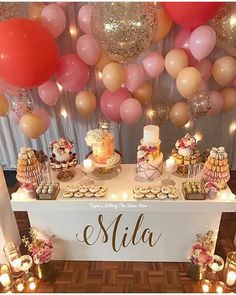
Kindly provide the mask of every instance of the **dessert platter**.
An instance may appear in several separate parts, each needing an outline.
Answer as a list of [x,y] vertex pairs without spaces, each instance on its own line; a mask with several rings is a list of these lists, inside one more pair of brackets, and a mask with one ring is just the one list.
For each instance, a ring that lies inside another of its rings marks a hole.
[[66,187],[63,193],[63,198],[103,198],[105,197],[107,192],[107,188],[105,186],[101,185],[71,185]]
[[76,153],[72,153],[72,148],[73,150],[74,146],[73,142],[67,139],[60,138],[59,140],[51,142],[50,149],[52,151],[52,155],[50,159],[50,163],[52,170],[56,171],[58,172],[57,177],[58,180],[63,181],[67,181],[73,178],[74,177],[74,173],[72,168],[76,167],[78,163],[76,156],[77,156]]
[[42,181],[39,185],[36,190],[36,199],[43,200],[55,200],[57,197],[60,190],[60,186],[58,182],[50,182]]
[[159,127],[155,125],[146,125],[143,130],[143,138],[140,145],[138,146],[137,153],[137,175],[142,178],[148,180],[153,180],[161,176],[163,172],[163,153],[160,152],[160,147],[161,141],[159,138]]
[[133,195],[134,199],[140,200],[145,199],[155,200],[156,199],[160,200],[164,200],[168,199],[175,200],[179,199],[179,195],[175,186],[168,186],[164,187],[157,185],[153,186],[138,186],[133,189]]
[[206,192],[204,186],[204,184],[200,181],[184,181],[186,182],[182,182],[182,189],[184,197],[187,200],[205,200],[206,198]]
[[120,165],[122,158],[121,152],[115,151],[115,143],[113,134],[109,130],[100,127],[93,130],[89,130],[85,138],[86,144],[93,149],[86,157],[86,159],[90,159],[94,162],[95,170],[100,174],[105,174],[110,173]]

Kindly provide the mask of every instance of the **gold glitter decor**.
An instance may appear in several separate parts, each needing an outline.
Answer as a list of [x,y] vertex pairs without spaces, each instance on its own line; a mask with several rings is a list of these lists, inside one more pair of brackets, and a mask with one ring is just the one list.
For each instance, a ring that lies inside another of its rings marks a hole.
[[153,37],[154,27],[157,23],[151,10],[156,8],[155,7],[144,3],[126,2],[101,2],[95,4],[92,15],[91,24],[93,34],[102,50],[106,54],[112,59],[121,63],[125,63],[137,57],[148,48]]
[[217,15],[211,20],[210,25],[215,29],[217,36],[217,43],[219,46],[230,54],[234,56],[236,56],[236,4],[234,3],[228,3],[223,6],[219,11]]
[[4,21],[4,20],[12,18],[18,15],[20,7],[20,3],[6,2],[0,2],[0,22]]
[[153,120],[159,125],[160,125],[168,121],[169,119],[169,106],[166,104],[159,102],[153,106]]
[[194,119],[197,119],[205,115],[211,109],[211,105],[209,97],[207,93],[199,91],[200,92],[196,92],[188,101],[190,102],[188,102],[191,114]]

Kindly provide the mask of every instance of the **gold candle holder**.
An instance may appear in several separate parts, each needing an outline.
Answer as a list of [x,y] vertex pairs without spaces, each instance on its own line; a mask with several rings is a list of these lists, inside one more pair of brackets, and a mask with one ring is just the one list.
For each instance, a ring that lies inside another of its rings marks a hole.
[[7,264],[3,264],[2,266],[1,264],[0,271],[0,282],[3,287],[3,288],[7,288],[12,286],[13,285],[13,281],[11,275],[10,269],[8,265]]
[[37,279],[36,278],[32,276],[33,277],[29,277],[28,282],[29,289],[32,293],[33,292],[36,290],[37,286]]
[[218,283],[217,281],[215,285],[216,293],[220,294],[224,293],[225,289],[225,285],[222,281],[218,281]]
[[25,287],[24,280],[21,278],[20,278],[16,280],[15,283],[15,287],[17,291],[17,292],[22,293],[24,291]]
[[209,293],[212,286],[211,282],[207,279],[203,279],[201,282],[201,288],[204,294],[205,293]]
[[226,284],[229,288],[234,288],[236,284],[236,252],[231,252],[229,253],[228,253],[225,265],[224,276]]
[[21,269],[21,261],[20,257],[21,255],[19,250],[19,246],[16,246],[13,242],[9,242],[4,246],[3,250],[9,264],[11,268],[13,277],[18,277],[22,276],[23,273]]

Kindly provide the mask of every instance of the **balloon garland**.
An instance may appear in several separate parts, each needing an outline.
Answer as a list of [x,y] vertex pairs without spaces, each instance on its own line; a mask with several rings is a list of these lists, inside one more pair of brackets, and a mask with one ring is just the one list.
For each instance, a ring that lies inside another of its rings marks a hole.
[[[78,26],[83,33],[77,40],[75,53],[68,53],[58,58],[55,39],[65,32],[66,24],[65,7],[71,3],[32,3],[28,5],[28,19],[20,18],[4,17],[0,25],[0,116],[6,116],[8,112],[13,121],[19,125],[23,133],[30,138],[36,138],[46,132],[50,125],[50,115],[42,108],[35,108],[30,92],[24,89],[38,87],[38,96],[46,105],[54,107],[60,98],[63,89],[75,94],[75,105],[80,117],[89,117],[98,107],[97,99],[93,92],[86,89],[92,67],[101,79],[105,89],[100,100],[100,108],[106,118],[117,123],[134,124],[139,120],[143,112],[143,107],[147,107],[152,120],[161,125],[169,120],[176,126],[181,128],[192,119],[198,119],[205,115],[212,116],[221,112],[226,113],[236,106],[236,72],[235,47],[236,25],[232,20],[236,11],[236,3],[207,2],[203,3],[175,2],[155,3],[101,2],[94,5],[90,4],[83,5],[78,12]],[[159,77],[166,71],[176,82],[176,88],[184,100],[176,102],[172,105],[163,103],[152,104],[154,93],[151,80]],[[164,56],[155,51],[147,51],[152,42],[158,42],[167,37],[171,29],[176,24],[181,25],[174,37],[173,48]],[[213,61],[207,59],[217,46],[225,50],[225,55]],[[208,82],[212,78],[222,89],[208,91]],[[15,70],[21,68],[21,75]],[[149,105],[153,105],[151,111]]]

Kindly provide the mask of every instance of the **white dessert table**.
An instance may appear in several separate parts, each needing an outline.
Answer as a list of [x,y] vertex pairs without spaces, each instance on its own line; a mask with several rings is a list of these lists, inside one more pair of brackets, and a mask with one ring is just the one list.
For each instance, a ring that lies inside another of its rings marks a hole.
[[61,190],[56,200],[12,200],[11,204],[14,211],[27,211],[29,216],[30,224],[52,235],[56,235],[54,242],[55,246],[54,259],[69,260],[139,261],[187,262],[192,246],[195,242],[197,233],[206,233],[209,229],[214,231],[216,241],[222,212],[236,212],[236,200],[232,198],[232,193],[229,188],[218,199],[213,200],[193,201],[185,200],[181,190],[181,183],[185,179],[173,176],[179,195],[179,200],[144,200],[138,201],[133,198],[132,189],[136,186],[147,186],[151,184],[159,184],[165,175],[153,182],[141,182],[136,179],[135,165],[129,164],[123,164],[119,174],[110,179],[95,180],[96,184],[102,184],[108,187],[107,197],[102,199],[66,199],[62,197],[65,187],[71,184],[80,184],[85,182],[86,177],[77,167],[76,175],[70,182],[60,183]]

